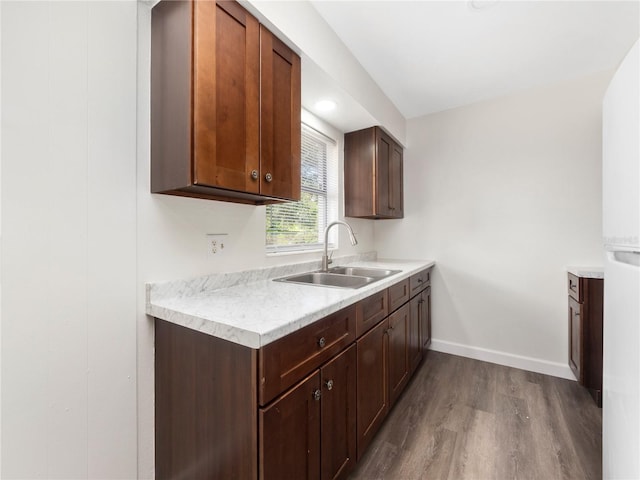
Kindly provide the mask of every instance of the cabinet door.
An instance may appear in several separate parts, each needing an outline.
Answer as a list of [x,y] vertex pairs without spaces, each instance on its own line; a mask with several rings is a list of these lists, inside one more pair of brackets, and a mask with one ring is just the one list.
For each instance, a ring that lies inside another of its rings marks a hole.
[[389,407],[393,406],[395,402],[405,387],[409,377],[408,333],[409,327],[409,305],[406,304],[388,317],[389,326],[387,331],[388,335],[388,370],[389,392]]
[[260,478],[264,480],[271,479],[277,480],[286,478],[297,479],[320,479],[320,374],[317,370],[276,400],[268,407],[260,409],[259,420],[260,442],[259,446],[260,464]]
[[403,218],[403,151],[401,147],[394,142],[391,145],[389,161],[388,189],[389,193],[390,215],[396,218]]
[[428,348],[431,342],[431,288],[429,287],[420,294],[421,301],[420,306],[420,335],[423,354]]
[[264,195],[295,200],[300,200],[301,121],[301,75],[300,58],[289,48],[264,27],[260,25],[261,85],[260,133],[261,142],[260,157],[260,193]]
[[330,480],[345,478],[355,465],[356,457],[356,346],[352,345],[321,368],[322,393],[321,408],[321,480]]
[[413,373],[419,364],[422,358],[422,344],[420,334],[421,312],[422,303],[420,294],[410,300],[409,307],[410,311],[409,318],[408,341],[409,363],[410,372]]
[[583,382],[583,363],[582,359],[583,349],[582,340],[583,336],[582,313],[582,305],[570,297],[568,297],[569,305],[568,313],[569,329],[569,364],[576,378],[581,385]]
[[385,333],[388,327],[388,319],[385,319],[364,335],[357,341],[357,370],[358,374],[357,385],[357,456],[359,460],[367,448],[375,434],[378,430],[388,411],[387,364],[387,337]]
[[375,194],[376,208],[375,214],[381,216],[388,217],[393,214],[391,203],[392,201],[390,187],[390,160],[393,142],[379,130],[376,130],[376,159],[375,180],[376,190]]
[[[259,193],[259,183],[251,177],[251,172],[259,169],[259,118],[260,100],[259,25],[257,20],[235,2],[194,2],[194,6],[193,131],[194,160],[193,179],[194,184],[255,193]],[[188,120],[172,118],[168,122],[180,122]]]

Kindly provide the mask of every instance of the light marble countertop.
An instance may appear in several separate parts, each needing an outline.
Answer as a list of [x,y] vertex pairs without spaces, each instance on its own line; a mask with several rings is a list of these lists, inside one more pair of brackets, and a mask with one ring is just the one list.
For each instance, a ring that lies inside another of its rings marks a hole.
[[587,278],[600,279],[604,279],[604,272],[603,267],[578,267],[573,266],[567,267],[567,271],[572,274],[578,277]]
[[401,272],[357,289],[335,288],[279,282],[272,279],[321,268],[317,261],[228,274],[217,274],[181,281],[147,284],[146,314],[242,345],[257,349],[309,324],[386,288],[424,269],[434,265],[435,261],[417,260],[375,260],[375,252],[363,255],[336,259],[333,264],[401,270]]

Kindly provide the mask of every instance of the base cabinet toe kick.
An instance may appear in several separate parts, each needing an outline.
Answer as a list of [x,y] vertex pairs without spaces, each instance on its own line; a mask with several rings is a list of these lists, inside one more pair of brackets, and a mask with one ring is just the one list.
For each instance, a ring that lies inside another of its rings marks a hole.
[[156,474],[157,479],[344,479],[352,472],[423,359],[431,339],[430,267],[387,288],[258,349],[247,347],[156,318],[155,398]]

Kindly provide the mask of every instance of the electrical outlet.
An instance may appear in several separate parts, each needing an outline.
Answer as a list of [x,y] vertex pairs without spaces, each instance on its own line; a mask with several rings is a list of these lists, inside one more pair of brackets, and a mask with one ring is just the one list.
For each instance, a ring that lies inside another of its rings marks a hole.
[[229,246],[228,239],[228,234],[206,234],[207,246],[207,252],[208,256],[216,257],[219,258],[224,255]]

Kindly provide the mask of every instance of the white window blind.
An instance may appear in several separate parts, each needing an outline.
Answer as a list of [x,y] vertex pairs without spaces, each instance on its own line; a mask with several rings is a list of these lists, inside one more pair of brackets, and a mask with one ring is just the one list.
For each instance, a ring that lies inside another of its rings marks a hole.
[[[303,123],[301,141],[301,201],[266,206],[266,245],[267,253],[319,249],[323,244],[324,229],[328,223],[337,219],[337,147],[335,141]],[[335,229],[331,229],[330,248],[335,248]]]

